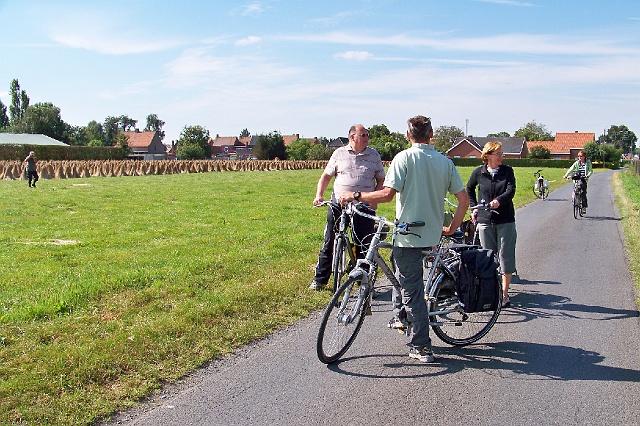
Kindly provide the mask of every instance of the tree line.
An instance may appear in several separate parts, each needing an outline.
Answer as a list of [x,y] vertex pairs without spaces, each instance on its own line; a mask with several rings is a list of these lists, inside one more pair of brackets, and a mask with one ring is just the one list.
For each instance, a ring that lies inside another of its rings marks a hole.
[[[126,115],[107,116],[102,123],[92,120],[85,126],[74,126],[62,120],[59,108],[49,102],[30,104],[30,99],[25,90],[21,88],[18,79],[13,79],[10,86],[11,103],[8,108],[0,101],[0,132],[43,134],[70,145],[83,146],[119,146],[127,150],[127,139],[123,132],[131,131],[136,128],[138,121]],[[260,134],[252,154],[258,159],[325,160],[331,156],[332,149],[328,147],[329,139],[320,136],[316,142],[306,139],[297,139],[285,148],[283,136],[275,130],[267,134]],[[623,153],[634,153],[637,140],[636,135],[624,125],[611,125],[588,149],[591,158],[603,158],[608,162]],[[198,125],[184,126],[177,143],[177,157],[184,159],[198,159],[211,158],[212,152],[210,133],[205,127]],[[404,133],[390,131],[385,124],[376,124],[369,128],[369,145],[378,151],[384,161],[390,161],[399,152],[409,145]],[[453,146],[454,140],[466,135],[461,128],[454,126],[442,126],[434,129],[433,142],[437,150],[444,153]],[[551,141],[555,138],[545,126],[533,120],[514,132],[513,137],[523,137],[530,141]],[[144,131],[156,131],[164,141],[163,121],[155,114],[148,114]],[[550,158],[550,151],[541,145],[531,148],[530,157],[535,158]],[[490,133],[486,137],[512,137],[508,132],[502,131],[497,133]],[[240,137],[251,136],[246,128],[240,132]]]

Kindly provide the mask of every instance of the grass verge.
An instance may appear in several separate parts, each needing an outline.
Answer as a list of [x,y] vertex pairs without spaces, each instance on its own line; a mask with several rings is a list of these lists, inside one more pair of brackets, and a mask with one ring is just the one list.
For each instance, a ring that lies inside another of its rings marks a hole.
[[616,201],[622,220],[623,231],[630,269],[635,283],[636,293],[636,303],[640,306],[640,177],[628,171],[613,174],[613,185]]
[[[0,181],[0,242],[3,246],[0,260],[0,424],[88,424],[131,405],[166,382],[177,379],[212,359],[294,322],[327,303],[329,294],[308,291],[325,222],[325,210],[310,208],[320,170],[239,172],[39,181],[38,188],[30,189],[24,181]],[[517,168],[517,207],[532,201],[533,168]],[[564,184],[561,169],[548,169],[544,171],[552,190]],[[394,202],[381,205],[379,213],[391,219],[394,215]],[[473,168],[459,168],[465,182]]]

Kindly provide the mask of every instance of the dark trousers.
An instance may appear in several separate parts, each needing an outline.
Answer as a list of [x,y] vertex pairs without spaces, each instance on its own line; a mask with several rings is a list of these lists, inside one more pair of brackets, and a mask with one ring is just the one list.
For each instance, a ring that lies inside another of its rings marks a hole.
[[[314,280],[319,283],[324,285],[328,283],[332,270],[333,251],[334,247],[335,233],[338,229],[341,212],[341,209],[329,206],[327,213],[327,222],[324,233],[324,242],[318,256],[318,262],[316,266]],[[355,214],[353,218],[353,235],[357,248],[358,257],[362,257],[368,248],[372,235],[375,231],[375,224],[373,220]],[[366,213],[374,214],[373,210]]]
[[33,182],[33,187],[39,179],[39,177],[36,171],[27,171],[27,177],[29,184],[30,188],[32,185],[32,180]]
[[585,178],[581,179],[579,184],[582,190],[582,203],[584,208],[586,208],[588,207],[587,198],[587,182]]

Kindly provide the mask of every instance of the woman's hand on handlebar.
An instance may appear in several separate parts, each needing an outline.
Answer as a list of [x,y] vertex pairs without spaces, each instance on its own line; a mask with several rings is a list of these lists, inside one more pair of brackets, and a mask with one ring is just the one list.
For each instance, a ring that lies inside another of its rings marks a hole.
[[313,201],[313,205],[316,206],[317,206],[324,202],[325,201],[323,197],[321,196],[316,196],[316,197]]

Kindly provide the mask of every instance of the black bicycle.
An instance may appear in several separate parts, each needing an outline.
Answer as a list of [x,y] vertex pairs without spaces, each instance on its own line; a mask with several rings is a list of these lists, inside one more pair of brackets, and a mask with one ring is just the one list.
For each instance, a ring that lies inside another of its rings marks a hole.
[[574,187],[572,197],[573,210],[574,218],[583,217],[586,213],[586,209],[583,205],[583,196],[584,186],[586,182],[584,176],[582,176],[580,172],[573,172],[571,177],[574,183]]

